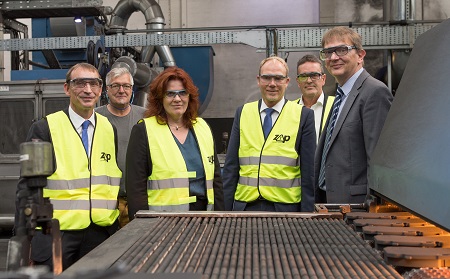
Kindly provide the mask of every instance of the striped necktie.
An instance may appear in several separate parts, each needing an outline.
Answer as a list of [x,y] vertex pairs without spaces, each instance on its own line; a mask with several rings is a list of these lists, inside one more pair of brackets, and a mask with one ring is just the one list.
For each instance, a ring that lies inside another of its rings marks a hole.
[[325,167],[326,157],[330,147],[330,142],[337,118],[339,110],[344,94],[341,88],[337,87],[336,97],[333,106],[331,119],[327,127],[326,135],[321,161],[319,176],[319,188],[323,190],[326,190],[325,181]]

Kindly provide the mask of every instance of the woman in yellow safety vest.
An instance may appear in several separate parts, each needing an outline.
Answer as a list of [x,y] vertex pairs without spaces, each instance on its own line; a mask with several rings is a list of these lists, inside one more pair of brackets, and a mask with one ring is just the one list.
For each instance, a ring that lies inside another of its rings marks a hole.
[[169,67],[155,78],[150,87],[145,118],[133,127],[127,152],[126,167],[126,186],[130,219],[134,218],[135,213],[139,210],[166,211],[224,210],[222,183],[219,164],[210,127],[197,113],[199,105],[198,90],[191,78],[184,70],[176,67]]

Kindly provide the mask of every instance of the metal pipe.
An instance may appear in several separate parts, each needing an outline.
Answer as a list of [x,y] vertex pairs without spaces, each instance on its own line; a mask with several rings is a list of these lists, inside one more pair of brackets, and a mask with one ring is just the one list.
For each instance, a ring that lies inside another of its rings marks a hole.
[[[195,246],[190,252],[190,256],[185,258],[187,258],[183,266],[180,262],[180,268],[178,268],[177,272],[193,272],[192,270],[196,270],[198,266],[199,259],[201,255],[208,255],[206,251],[210,239],[213,232],[214,227],[211,222],[214,222],[209,218],[202,222],[201,227],[201,234],[196,234],[193,241]],[[191,271],[187,271],[190,267]],[[191,267],[194,265],[194,268]]]
[[[201,218],[194,218],[189,224],[188,228],[185,233],[185,237],[180,239],[177,243],[179,249],[173,251],[168,257],[171,261],[166,261],[167,264],[163,267],[164,272],[181,272],[184,266],[192,257],[192,256],[197,250],[200,244],[199,240],[203,235],[205,231],[205,226]],[[189,254],[191,256],[184,256]]]
[[331,278],[338,274],[335,266],[328,253],[327,253],[323,243],[327,245],[329,244],[328,242],[333,240],[326,234],[330,229],[319,225],[327,224],[329,219],[323,219],[320,223],[315,221],[311,222],[312,230],[316,232],[317,235],[312,239],[314,245],[312,245],[314,251],[316,256],[319,260],[320,265],[324,271],[327,278]]
[[150,250],[146,246],[148,242],[142,242],[138,244],[143,246],[141,252],[138,257],[134,258],[133,261],[136,262],[132,271],[135,272],[140,272],[148,261],[151,261],[153,255],[156,250],[163,246],[165,239],[169,238],[169,234],[173,229],[177,227],[179,222],[181,218],[170,218],[163,220],[166,222],[161,222],[161,224],[158,224],[157,228],[155,231],[155,237],[160,240],[153,244]]
[[242,212],[234,211],[225,212],[203,211],[177,212],[164,212],[146,211],[142,210],[137,212],[135,216],[137,218],[148,218],[171,217],[214,217],[223,218],[238,217],[242,218],[271,217],[299,218],[330,218],[343,219],[343,214],[335,212],[321,213],[295,212],[252,212],[240,211]]
[[270,278],[267,273],[267,252],[265,248],[265,237],[264,232],[262,228],[262,222],[263,218],[258,218],[257,221],[256,225],[257,227],[258,237],[257,237],[259,241],[258,243],[258,247],[260,259],[259,267],[260,271],[260,278]]
[[221,219],[215,218],[214,217],[210,219],[210,223],[209,224],[212,228],[211,233],[209,234],[207,239],[205,239],[205,244],[206,242],[205,248],[201,252],[199,256],[199,258],[195,264],[193,271],[196,272],[203,272],[207,269],[206,268],[209,263],[208,261],[210,257],[215,255],[216,250],[214,250],[214,241],[210,241],[216,239],[217,239],[218,235],[223,232],[222,227],[223,229],[222,221]]
[[[232,260],[236,262],[236,269],[235,278],[246,278],[244,277],[245,267],[245,263],[246,257],[239,257],[239,255],[245,255],[245,249],[246,249],[245,245],[241,245],[246,242],[246,236],[248,231],[249,231],[247,227],[247,219],[245,218],[239,218],[241,223],[241,225],[237,227],[239,228],[239,232],[236,236],[235,243],[236,249],[236,253],[232,254]],[[251,242],[248,244],[251,245]],[[233,258],[234,257],[236,257],[236,259]]]
[[[112,12],[110,23],[110,33],[125,33],[126,26],[131,15],[136,11],[140,11],[143,13],[146,20],[146,30],[160,30],[164,28],[165,20],[160,5],[154,0],[120,0]],[[143,47],[140,62],[146,63],[150,63],[153,56],[156,50],[165,67],[172,66],[176,66],[175,61],[169,47],[167,46],[155,46],[150,47]]]
[[[253,241],[252,220],[253,219],[249,219],[245,218],[244,220],[245,222],[245,226],[246,230],[244,243],[247,243],[247,245],[240,245],[241,247],[240,253],[244,255],[251,255],[254,250],[255,245],[254,245]],[[241,278],[247,278],[251,277],[252,273],[252,257],[246,257],[248,256],[244,257],[240,257],[239,262],[240,260],[239,265],[242,265],[242,272],[240,275]],[[257,258],[259,257],[254,257]]]
[[[289,24],[285,25],[268,25],[246,26],[238,26],[216,27],[207,27],[185,28],[167,28],[159,30],[140,29],[126,30],[110,30],[107,34],[121,33],[119,34],[134,33],[146,33],[159,32],[163,33],[178,32],[194,32],[217,31],[249,30],[281,29],[300,28],[316,28],[319,26],[316,24]],[[351,27],[367,26],[390,25],[395,25],[397,22],[381,21],[376,22],[372,21],[373,22],[351,22]],[[406,23],[411,24],[437,24],[442,22],[442,20],[411,20]],[[319,27],[329,27],[331,28],[337,26],[348,26],[350,22],[344,22],[340,23],[321,23]],[[398,24],[405,24],[405,22],[398,22]]]
[[163,247],[161,253],[154,253],[154,257],[150,258],[143,266],[143,270],[148,272],[153,273],[160,269],[161,265],[165,259],[169,258],[168,256],[170,252],[178,247],[177,242],[184,236],[182,236],[189,226],[190,218],[182,217],[179,221],[176,226],[171,230],[173,231],[168,232],[167,237],[162,243],[161,247]]
[[390,22],[401,21],[406,21],[415,20],[416,16],[416,0],[391,0],[387,1],[385,0],[384,7],[388,9],[384,13],[384,20],[389,20]]
[[266,247],[268,258],[268,268],[269,278],[278,278],[283,277],[282,265],[279,257],[276,240],[275,241],[274,231],[276,228],[271,224],[273,219],[269,218],[264,218],[263,227],[263,231],[265,234],[265,238],[263,238],[269,242],[265,245]]
[[110,22],[109,26],[111,32],[123,32],[126,28],[129,19],[132,13],[137,11],[141,11],[144,15],[146,20],[146,25],[153,24],[164,24],[164,18],[161,10],[159,5],[156,1],[148,0],[143,1],[141,0],[120,0],[115,7],[112,13]]
[[[356,238],[357,242],[353,241],[348,244],[352,245],[344,245],[345,249],[343,252],[346,258],[351,259],[353,258],[355,262],[359,263],[360,272],[366,276],[380,278],[382,273],[374,267],[374,263],[378,263],[377,259],[373,255],[373,254],[361,252],[360,250],[369,250],[370,252],[371,247],[365,242],[360,238]],[[355,232],[348,229],[344,230],[340,230],[333,232],[335,236],[338,234],[337,240],[341,241],[348,241],[350,237],[354,238]],[[338,236],[342,234],[342,238]],[[359,249],[354,249],[356,247]]]
[[288,245],[286,245],[285,241],[282,235],[285,230],[284,225],[282,219],[284,218],[271,218],[270,222],[273,228],[272,240],[274,241],[272,244],[273,253],[275,254],[277,259],[280,263],[281,268],[276,269],[276,274],[277,278],[283,277],[286,278],[294,278],[292,272],[293,268],[291,268],[288,258],[289,256],[287,250]]
[[290,262],[291,260],[293,267],[295,264],[295,268],[296,272],[292,275],[296,278],[302,278],[309,277],[307,271],[304,260],[302,258],[298,249],[302,244],[297,237],[292,233],[297,231],[295,227],[294,223],[292,219],[286,219],[285,217],[284,222],[285,227],[290,228],[286,231],[286,235],[283,236],[284,240],[289,242]]
[[[322,218],[282,217],[283,213],[273,217],[264,217],[263,215],[246,212],[246,217],[240,216],[231,218],[214,216],[205,217],[199,212],[191,216],[187,213],[182,217],[172,217],[166,216],[158,218],[158,226],[152,226],[149,233],[135,242],[117,262],[125,264],[137,258],[137,267],[133,272],[163,273],[184,272],[202,274],[210,278],[314,278],[379,278],[384,277],[399,278],[393,268],[384,263],[380,265],[381,259],[364,240],[348,227],[342,219]],[[134,221],[144,221],[141,217]],[[135,248],[145,247],[142,251]]]
[[140,87],[147,87],[151,82],[157,75],[158,73],[154,71],[146,64],[138,63],[130,57],[126,56],[122,56],[117,59],[114,63],[111,68],[115,68],[122,67],[127,68],[133,77],[134,83]]
[[[160,230],[158,227],[160,227],[163,225],[160,223],[158,223],[153,230],[147,230],[142,237],[142,241],[137,243],[130,248],[133,248],[128,250],[122,255],[131,260],[125,265],[124,269],[127,271],[131,271],[129,270],[135,269],[138,264],[139,261],[145,257],[145,253],[147,252],[146,245],[148,242],[148,240],[157,235]],[[135,258],[134,255],[138,255]]]
[[261,271],[260,267],[261,259],[258,240],[258,236],[259,232],[257,229],[258,220],[255,218],[251,218],[251,230],[252,228],[251,239],[252,247],[250,256],[251,255],[255,255],[257,256],[251,258],[253,258],[252,264],[253,268],[252,271],[254,275],[255,278],[261,278]]
[[[309,241],[316,234],[312,230],[309,222],[295,222],[296,230],[294,231],[295,235],[298,239],[297,243],[299,243],[298,247],[300,251],[300,260],[304,260],[307,273],[308,278],[324,278],[325,276],[324,272],[320,266],[318,260],[315,255],[311,250],[311,245]],[[312,236],[311,231],[313,234]]]
[[[347,242],[347,243],[355,245],[361,250],[367,251],[371,251],[370,247],[367,244],[362,238],[358,238],[354,239],[354,234],[355,234],[353,230],[352,230],[347,227],[344,227],[347,229],[336,231],[340,235],[335,235],[338,240],[343,243]],[[383,277],[384,276],[388,276],[392,275],[392,267],[387,265],[387,264],[383,262],[382,261],[381,266],[377,266],[377,268],[371,268],[372,271],[375,272],[375,270],[380,271]],[[364,255],[371,262],[372,267],[374,263],[379,263],[372,253],[368,253],[370,252],[365,252]],[[350,239],[353,239],[353,241],[350,241]],[[381,275],[378,275],[379,278]]]
[[228,264],[222,261],[224,261],[224,254],[228,242],[232,242],[232,236],[230,232],[230,226],[231,228],[235,224],[235,220],[234,220],[228,219],[230,220],[226,220],[226,227],[224,228],[224,232],[223,236],[220,240],[220,243],[218,247],[216,255],[217,255],[217,259],[213,264],[210,278],[218,278],[221,272],[221,268],[222,264],[224,265]]
[[326,255],[330,255],[331,261],[334,268],[334,273],[340,275],[344,278],[362,278],[354,268],[350,265],[346,264],[348,257],[345,257],[345,252],[343,247],[351,245],[345,245],[345,242],[341,242],[340,239],[336,238],[335,235],[341,228],[333,224],[333,220],[327,219],[322,222],[315,225],[321,225],[317,229],[322,232],[321,238],[326,239],[328,243],[325,248],[323,253]]
[[[194,270],[195,272],[202,271],[203,274],[212,274],[213,266],[214,268],[214,263],[213,261],[209,261],[211,255],[211,257],[213,257],[218,254],[219,249],[221,242],[217,241],[212,242],[214,243],[208,243],[211,252],[206,254],[207,253],[203,254],[206,256],[201,258],[199,263],[199,267],[201,267],[201,270]],[[215,231],[212,235],[217,237],[211,239],[218,239],[222,240],[226,237],[224,237],[225,229],[227,227],[226,222],[229,220],[224,220],[220,218],[213,224],[217,224],[213,227],[215,227]]]

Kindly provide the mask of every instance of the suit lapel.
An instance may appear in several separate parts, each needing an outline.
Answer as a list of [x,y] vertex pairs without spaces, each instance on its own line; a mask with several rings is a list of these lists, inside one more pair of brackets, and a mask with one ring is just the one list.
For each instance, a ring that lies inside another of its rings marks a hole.
[[357,79],[354,84],[350,92],[346,98],[344,106],[341,111],[338,118],[334,128],[332,136],[330,140],[330,145],[333,143],[343,124],[346,119],[348,114],[354,103],[354,102],[359,94],[362,85],[369,75],[369,74],[364,68],[363,71]]

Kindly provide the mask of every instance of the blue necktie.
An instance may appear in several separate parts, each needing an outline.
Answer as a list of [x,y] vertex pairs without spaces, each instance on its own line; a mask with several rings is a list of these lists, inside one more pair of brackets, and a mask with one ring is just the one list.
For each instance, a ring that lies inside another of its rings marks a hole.
[[87,154],[89,154],[89,148],[88,133],[87,133],[90,122],[89,120],[85,120],[82,124],[82,142],[86,151]]
[[266,114],[264,119],[263,128],[264,136],[266,140],[267,138],[269,133],[270,133],[272,126],[272,119],[271,114],[273,113],[274,109],[272,108],[266,108],[265,110]]
[[342,99],[342,98],[344,94],[341,88],[337,87],[336,97],[333,106],[331,119],[327,127],[326,136],[322,155],[321,162],[319,177],[319,188],[323,190],[326,190],[325,183],[325,167],[326,157],[330,147],[330,142],[337,118]]

